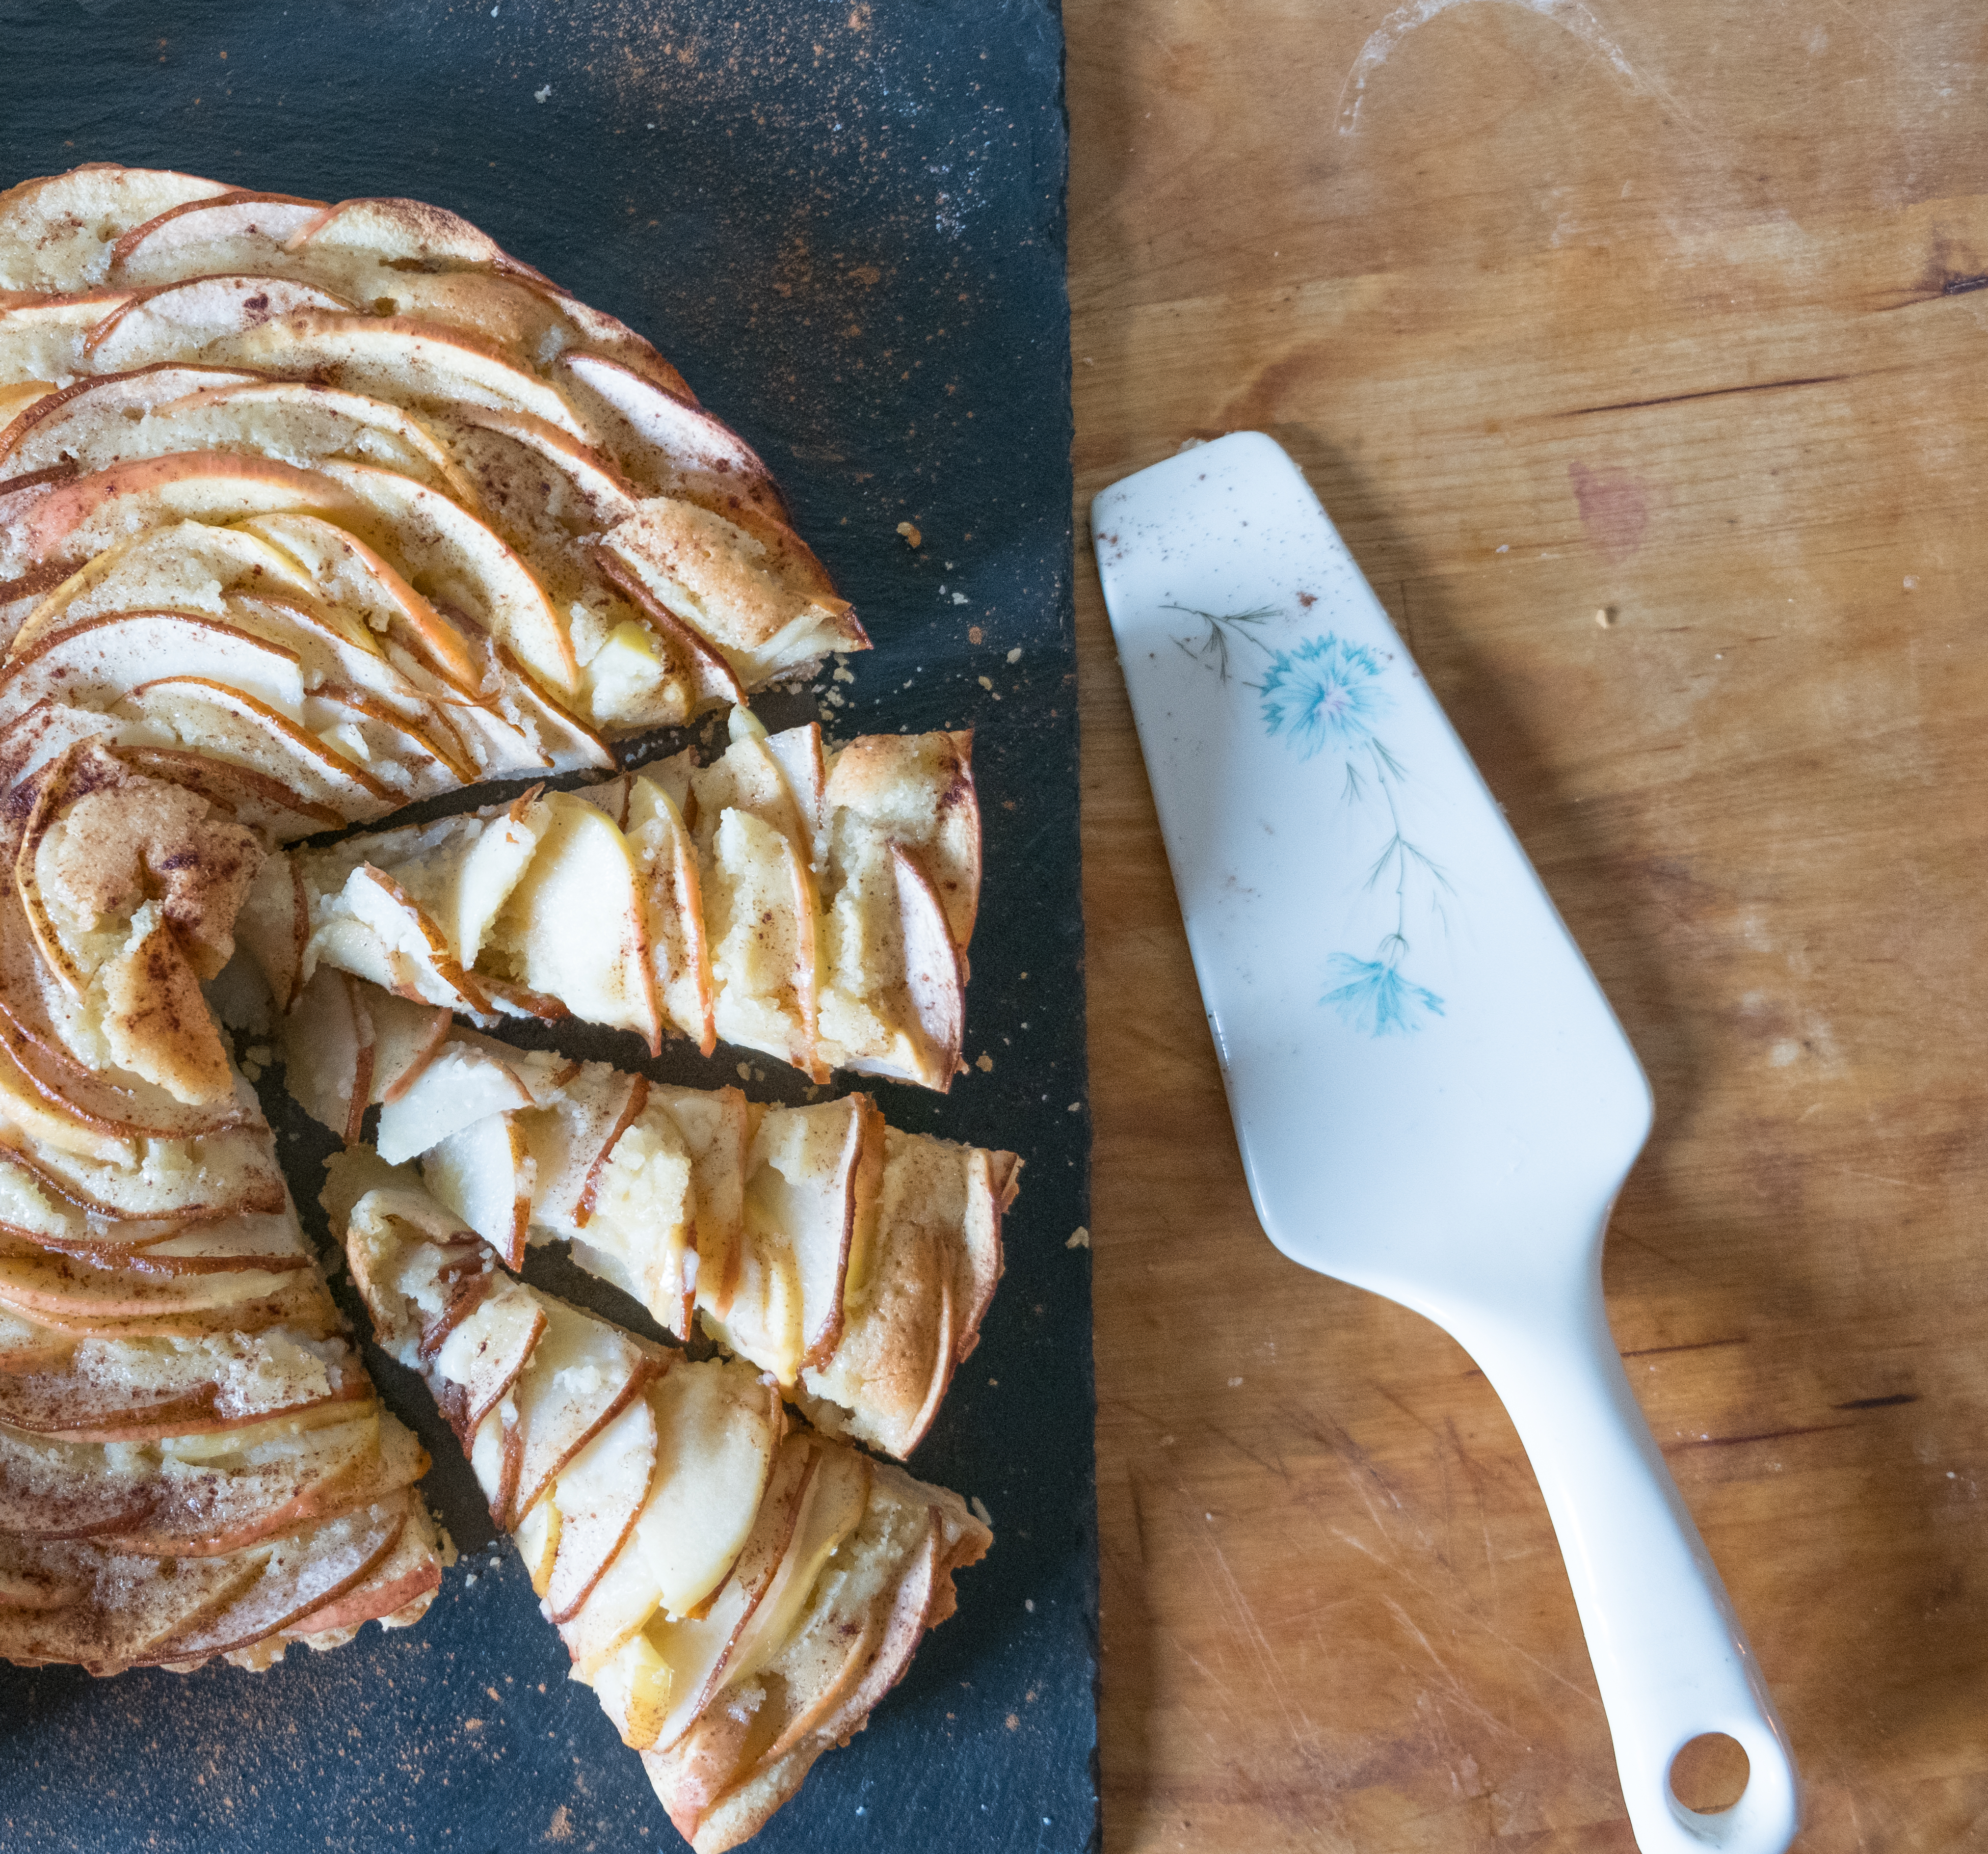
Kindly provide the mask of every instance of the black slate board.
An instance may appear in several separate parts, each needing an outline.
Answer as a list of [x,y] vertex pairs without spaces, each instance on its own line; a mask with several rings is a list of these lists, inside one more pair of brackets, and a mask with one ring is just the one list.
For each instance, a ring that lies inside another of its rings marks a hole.
[[[854,659],[833,732],[975,725],[988,870],[968,1007],[969,1057],[989,1054],[944,1098],[884,1084],[876,1091],[892,1124],[1017,1150],[1028,1160],[1002,1286],[983,1337],[913,1469],[986,1502],[998,1543],[865,1734],[823,1760],[756,1850],[1070,1850],[1094,1846],[1096,1576],[1088,1250],[1066,1244],[1086,1220],[1087,1160],[1078,853],[1060,25],[1053,0],[771,7],[758,0],[502,0],[490,4],[0,0],[0,185],[95,158],[177,167],[255,188],[324,197],[403,192],[459,209],[514,252],[649,335],[766,458],[878,648]],[[0,1670],[0,1850],[225,1851],[667,1848],[681,1845],[590,1693],[566,1681],[560,1649],[418,1384],[368,1349],[388,1403],[421,1430],[438,1463],[427,1489],[465,1554],[422,1624],[251,1676],[225,1666],[95,1682],[73,1670]],[[736,1051],[705,1063],[680,1047],[650,1064],[630,1039],[565,1034],[550,1041],[704,1086],[735,1079]],[[292,1115],[279,1120],[286,1162],[306,1199],[327,1140]],[[531,1277],[628,1318],[632,1304],[540,1253]],[[827,689],[764,707],[774,726],[810,714]],[[762,1061],[756,1093],[793,1097],[796,1078]],[[894,530],[907,518],[924,532],[915,556]]]

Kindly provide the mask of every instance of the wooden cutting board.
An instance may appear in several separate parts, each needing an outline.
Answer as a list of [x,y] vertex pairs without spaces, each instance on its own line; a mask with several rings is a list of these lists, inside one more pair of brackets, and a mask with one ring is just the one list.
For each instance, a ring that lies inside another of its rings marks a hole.
[[[1988,1017],[1980,875],[1988,814],[1988,671],[1978,462],[1988,431],[1988,36],[1976,8],[1925,3],[1782,9],[1636,0],[1401,6],[1080,2],[1068,10],[1077,502],[1191,438],[1267,429],[1302,463],[1509,813],[1651,1072],[1659,1118],[1616,1215],[1606,1270],[1614,1329],[1657,1433],[1745,1618],[1806,1771],[1808,1851],[1960,1849],[1988,1838],[1988,1573],[1983,1027]],[[1459,1349],[1416,1317],[1283,1262],[1254,1226],[1094,576],[1080,544],[1104,1657],[1102,1770],[1108,1849],[1628,1850],[1607,1732],[1545,1513],[1503,1412]],[[1715,1764],[1679,1779],[1702,1802],[1732,1779]]]

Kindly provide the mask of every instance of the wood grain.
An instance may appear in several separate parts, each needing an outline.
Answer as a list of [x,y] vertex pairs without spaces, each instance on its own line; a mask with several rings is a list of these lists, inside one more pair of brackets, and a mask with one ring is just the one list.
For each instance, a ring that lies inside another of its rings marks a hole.
[[1988,1846],[1988,1562],[1983,1036],[1988,1012],[1980,873],[1988,826],[1988,533],[1977,513],[1988,412],[1988,28],[1977,8],[1922,3],[1775,9],[1696,1],[1422,5],[1077,0],[1069,7],[1072,245],[1104,1594],[1104,1771],[1107,1850],[1629,1850],[1608,1735],[1545,1512],[1506,1419],[1461,1351],[1415,1316],[1283,1262],[1253,1221],[1087,547],[1089,496],[1192,438],[1265,428],[1302,463],[1501,800],[1651,1071],[1659,1119],[1616,1215],[1606,1267],[1612,1321],[1648,1412],[1750,1631],[1805,1769],[1807,1854]]

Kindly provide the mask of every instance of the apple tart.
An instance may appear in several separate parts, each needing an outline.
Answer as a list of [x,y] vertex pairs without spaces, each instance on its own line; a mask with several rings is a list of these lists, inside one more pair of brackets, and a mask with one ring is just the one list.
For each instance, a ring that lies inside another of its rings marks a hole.
[[[303,657],[306,699],[370,693],[380,711],[330,717],[293,699],[270,705],[336,757],[394,787],[387,768],[470,742],[436,738],[435,717],[504,736],[516,771],[576,755],[611,767],[602,739],[671,724],[868,643],[862,628],[789,520],[777,487],[751,448],[700,406],[678,372],[631,330],[584,305],[453,214],[412,200],[316,201],[252,193],[191,176],[98,165],[25,183],[0,195],[0,628],[19,655],[109,607],[90,576],[135,550],[149,562],[151,597],[119,614],[192,609]],[[236,573],[215,584],[149,543],[194,525],[252,537],[282,611],[270,614]],[[414,694],[358,657],[367,630]],[[326,625],[347,634],[336,675],[321,668]],[[154,678],[206,674],[168,657],[152,662]]]
[[492,1023],[500,1015],[576,1017],[637,1033],[655,1052],[665,1031],[694,1040],[707,1055],[719,1040],[782,1059],[823,1082],[837,1067],[946,1089],[962,1065],[966,954],[978,903],[981,838],[967,733],[869,736],[827,749],[813,724],[769,736],[749,712],[733,711],[730,745],[711,766],[688,751],[573,792],[532,793],[510,804],[291,853],[264,868],[240,929],[280,1008],[288,1008],[323,965]]
[[769,1376],[823,1429],[904,1457],[926,1433],[957,1368],[972,1353],[1002,1270],[1001,1221],[1018,1192],[1018,1158],[887,1127],[874,1101],[861,1093],[800,1107],[756,1105],[739,1090],[669,1087],[601,1064],[517,1049],[451,1025],[446,1010],[414,1003],[321,966],[286,1026],[286,1080],[304,1109],[356,1145],[367,1106],[378,1103],[377,1149],[388,1163],[418,1161],[426,1189],[517,1270],[529,1244],[566,1240],[580,1266],[630,1294],[679,1341],[702,1331]]
[[515,1536],[545,1613],[627,1744],[637,1750],[673,1823],[699,1854],[718,1854],[752,1835],[798,1788],[816,1758],[864,1727],[876,1702],[901,1677],[922,1635],[954,1611],[953,1573],[983,1556],[992,1536],[958,1497],[809,1429],[789,1428],[777,1391],[736,1360],[693,1363],[502,1274],[489,1250],[406,1176],[357,1151],[334,1161],[326,1198],[382,1345],[423,1375],[468,1453],[495,1521]]

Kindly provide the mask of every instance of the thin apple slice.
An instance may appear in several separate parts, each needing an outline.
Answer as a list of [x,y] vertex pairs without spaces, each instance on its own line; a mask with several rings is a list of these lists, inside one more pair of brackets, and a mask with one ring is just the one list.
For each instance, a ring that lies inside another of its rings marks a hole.
[[729,810],[722,814],[703,874],[715,991],[713,1020],[720,1039],[772,1054],[825,1083],[830,1073],[816,1051],[818,975],[813,885],[795,841],[748,811]]
[[513,1536],[536,1597],[546,1597],[560,1547],[561,1520],[560,1508],[554,1499],[543,1499],[526,1514]]
[[128,413],[142,417],[150,409],[205,389],[253,381],[257,377],[242,370],[178,364],[119,374],[90,374],[17,407],[0,434],[0,477],[14,477],[59,466],[76,455],[78,430],[93,435],[101,429],[132,423]]
[[[445,932],[390,876],[368,864],[355,869],[335,895],[325,898],[322,911],[313,905],[313,930],[305,958],[307,970],[320,959],[430,1002],[485,1014],[491,1008],[482,990],[456,959]],[[348,922],[368,930],[387,951],[395,976],[384,978],[355,957],[349,939],[341,939],[335,930]]]
[[363,1000],[374,1033],[375,1048],[370,1102],[378,1105],[400,1101],[442,1047],[452,1026],[452,1015],[446,1007],[427,1005],[370,988]]
[[417,1491],[403,1496],[406,1521],[393,1549],[360,1581],[332,1601],[286,1624],[278,1642],[299,1638],[318,1647],[330,1646],[367,1620],[378,1620],[386,1629],[408,1626],[421,1619],[441,1582],[441,1567],[434,1528]]
[[240,691],[289,718],[299,714],[304,694],[297,654],[228,624],[205,617],[172,611],[116,614],[90,619],[41,638],[0,674],[0,716],[20,714],[39,699],[87,703],[106,708],[166,670],[202,677]]
[[859,1230],[875,1216],[886,1146],[882,1117],[867,1096],[857,1095],[763,1116],[747,1160],[746,1210],[748,1244],[772,1238],[786,1241],[793,1256],[800,1301],[800,1365],[820,1365],[833,1355],[842,1335],[845,1280]]
[[472,1438],[492,1412],[511,1392],[546,1329],[546,1315],[536,1296],[499,1277],[498,1284],[466,1318],[455,1324],[438,1345],[426,1348],[432,1360],[432,1372],[448,1389],[444,1409],[461,1440]]
[[134,227],[186,201],[221,195],[231,191],[225,184],[173,171],[90,163],[65,173],[25,181],[0,195],[0,289],[73,291],[101,282],[107,272],[116,239]]
[[550,688],[570,694],[578,687],[578,669],[568,631],[526,564],[492,529],[443,494],[389,470],[327,459],[320,472],[365,506],[379,532],[376,543],[390,547],[414,584],[431,589],[428,596],[465,608]]
[[555,1561],[544,1597],[550,1618],[556,1624],[573,1615],[632,1533],[648,1494],[657,1460],[658,1436],[654,1414],[647,1400],[637,1396],[561,1469],[549,1494],[539,1504],[555,1505],[560,1514]]
[[530,1221],[534,1167],[516,1112],[490,1115],[442,1140],[424,1153],[421,1175],[428,1189],[495,1249],[509,1266],[522,1266]]
[[[245,517],[238,525],[280,550],[326,604],[356,609],[374,632],[401,642],[442,685],[444,692],[466,713],[475,711],[481,669],[459,633],[380,553],[335,522],[302,512],[279,512]],[[516,764],[516,752],[508,748],[498,764]]]
[[0,1022],[0,1120],[35,1144],[49,1145],[106,1162],[131,1164],[136,1159],[135,1138],[128,1130],[109,1126],[74,1111],[59,1096],[40,1088],[3,1044],[7,1024]]
[[715,991],[694,841],[677,803],[662,782],[639,774],[629,782],[624,832],[641,875],[657,998],[661,1013],[673,1029],[695,1040],[707,1057],[715,1049]]
[[[191,1138],[255,1119],[255,1111],[235,1093],[210,1102],[188,1105],[134,1076],[116,1077],[85,1067],[29,1027],[4,995],[0,995],[0,1050],[42,1101],[88,1126],[127,1140]],[[0,915],[0,932],[5,932],[4,915]]]
[[271,857],[263,863],[251,884],[235,924],[238,942],[255,963],[265,978],[277,1012],[286,1013],[295,1004],[304,983],[305,961],[311,932],[308,898],[296,862],[287,857]]
[[130,299],[129,290],[99,289],[76,294],[18,298],[0,306],[0,377],[12,381],[69,378],[81,369],[86,338],[96,326]]
[[546,282],[540,272],[512,257],[481,229],[457,214],[425,202],[395,197],[359,197],[326,206],[310,222],[299,228],[287,242],[290,252],[316,259],[343,255],[370,260],[385,269],[442,272],[473,269]]
[[523,1117],[523,1130],[536,1166],[532,1220],[542,1226],[565,1232],[587,1227],[593,1211],[595,1186],[610,1151],[646,1103],[647,1078],[618,1071],[603,1064],[587,1064],[560,1088],[553,1101]]
[[588,436],[556,391],[514,365],[500,349],[477,337],[405,317],[310,313],[289,318],[213,345],[206,357],[269,373],[328,377],[336,386],[403,404],[448,411],[457,403],[528,412],[584,442]]
[[590,1315],[544,1297],[536,1297],[548,1325],[512,1392],[522,1445],[517,1485],[509,1509],[495,1517],[509,1531],[546,1491],[576,1456],[657,1375],[661,1365],[629,1335]]
[[[381,1418],[377,1406],[316,1426],[282,1420],[213,1437],[172,1438],[159,1443],[103,1445],[0,1433],[0,1517],[5,1530],[20,1536],[100,1539],[110,1548],[155,1556],[217,1556],[336,1511],[341,1495],[372,1486],[377,1498],[393,1489],[380,1484]],[[417,1445],[396,1464],[404,1486],[420,1453]]]
[[905,993],[911,1005],[921,1059],[916,1079],[940,1092],[948,1088],[954,1074],[963,1072],[965,970],[937,892],[911,852],[893,844],[890,856],[903,938],[901,956]]
[[268,276],[208,276],[140,289],[90,331],[68,374],[84,370],[120,371],[184,359],[218,340],[305,311],[349,312],[352,304],[312,284]]
[[16,517],[0,521],[0,564],[17,557],[72,570],[106,546],[146,529],[189,519],[225,523],[264,513],[310,513],[335,521],[364,520],[367,509],[322,472],[300,470],[271,459],[216,452],[135,459],[55,485]]
[[121,741],[113,748],[117,757],[135,772],[198,792],[224,814],[279,843],[343,827],[344,818],[332,807],[308,799],[281,782],[246,768],[184,749],[165,748]]
[[267,1558],[266,1546],[219,1559],[160,1561],[114,1553],[86,1541],[29,1541],[0,1536],[0,1586],[19,1595],[0,1611],[0,1655],[19,1663],[75,1663],[102,1673],[114,1673],[153,1657],[163,1646],[200,1629],[205,1619],[221,1613],[256,1584]]
[[372,1388],[341,1338],[313,1342],[274,1330],[255,1335],[223,1334],[193,1341],[86,1339],[72,1342],[59,1362],[39,1369],[20,1371],[11,1356],[0,1375],[0,1423],[13,1429],[89,1442],[144,1442],[170,1436],[205,1434],[372,1401]]
[[818,1578],[863,1519],[871,1492],[871,1472],[867,1460],[853,1450],[817,1445],[814,1473],[804,1508],[773,1583],[746,1621],[732,1648],[722,1676],[727,1687],[750,1680],[786,1645],[806,1610]]
[[371,1017],[359,997],[355,982],[343,973],[324,967],[314,975],[280,1025],[286,1086],[291,1095],[312,1117],[341,1135],[349,1145],[359,1142],[364,1111],[371,1097],[375,1046]]
[[712,415],[610,358],[583,352],[560,356],[555,375],[579,389],[574,394],[595,444],[621,461],[624,470],[658,493],[681,496],[729,514],[742,504],[784,526],[787,514],[783,498],[762,460],[742,440]]
[[164,282],[188,276],[258,272],[265,268],[265,260],[279,255],[286,241],[322,217],[326,202],[276,194],[234,189],[210,198],[192,200],[167,208],[123,234],[113,246],[107,274],[113,279],[138,283]]
[[723,1687],[726,1673],[752,1617],[771,1590],[796,1534],[816,1478],[817,1456],[810,1439],[796,1435],[782,1444],[752,1528],[728,1578],[700,1615],[652,1624],[644,1631],[650,1645],[669,1670],[669,1703],[656,1731],[652,1748],[666,1748],[679,1737]]
[[71,747],[93,739],[109,743],[120,730],[117,720],[44,696],[0,726],[0,790],[12,790],[21,785]]
[[[42,637],[69,629],[81,620],[147,611],[178,611],[235,624],[238,619],[229,594],[242,592],[308,601],[312,590],[302,573],[279,550],[248,531],[188,520],[145,528],[113,542],[86,561],[39,601],[14,637],[8,654],[24,656]],[[266,636],[264,641],[293,648],[288,634]],[[114,406],[106,413],[121,428],[127,423]],[[265,635],[252,623],[252,634]]]
[[638,888],[638,872],[625,837],[597,810],[564,793],[552,793],[539,801],[552,819],[524,875],[511,891],[489,932],[492,952],[509,966],[509,975],[532,990],[555,997],[570,1010],[587,1021],[634,1030],[655,1051],[661,1035],[649,951],[647,914]]
[[325,1605],[361,1581],[390,1552],[405,1522],[405,1501],[395,1499],[340,1516],[258,1549],[265,1552],[260,1576],[245,1592],[192,1629],[174,1633],[144,1656],[146,1661],[188,1660],[248,1646]]
[[398,1098],[382,1108],[377,1143],[381,1159],[391,1166],[417,1158],[484,1118],[531,1106],[531,1095],[513,1069],[499,1057],[473,1044],[456,1041],[441,1048]]
[[659,1436],[656,1468],[647,1500],[636,1524],[634,1545],[654,1581],[658,1603],[669,1615],[684,1616],[698,1610],[727,1577],[747,1540],[768,1486],[785,1423],[779,1395],[739,1366],[715,1362],[678,1364],[648,1391]]
[[605,536],[603,543],[657,601],[720,651],[746,687],[756,688],[811,665],[827,654],[869,648],[869,639],[847,602],[815,587],[813,574],[796,574],[788,558],[773,553],[763,540],[733,522],[688,502],[658,496],[641,504],[639,512]]
[[32,1155],[19,1148],[0,1149],[0,1165],[29,1174],[37,1188],[85,1214],[114,1221],[164,1218],[184,1221],[211,1220],[241,1213],[280,1210],[286,1200],[265,1129],[230,1127],[197,1140],[150,1142],[138,1166],[129,1169],[101,1164],[50,1148],[38,1148]]
[[[113,1334],[134,1323],[162,1332],[216,1331],[215,1314],[228,1314],[225,1325],[234,1324],[238,1313],[258,1303],[273,1302],[282,1295],[295,1270],[238,1269],[193,1275],[161,1276],[92,1267],[79,1258],[48,1253],[36,1260],[18,1255],[0,1255],[0,1301],[30,1319],[73,1334]],[[309,1258],[298,1258],[299,1269],[308,1270]]]
[[[473,509],[478,502],[475,488],[431,433],[404,409],[375,399],[304,382],[265,380],[235,370],[201,374],[196,369],[167,367],[124,376],[123,392],[85,394],[68,401],[59,416],[39,413],[12,455],[0,448],[8,475],[19,474],[59,445],[59,456],[84,472],[143,457],[213,450],[272,456],[301,468],[334,458],[388,469],[437,487]],[[142,420],[127,415],[137,391],[164,376],[183,388],[176,397],[154,391],[145,394]],[[157,296],[128,305],[117,324],[120,331],[167,299]]]
[[607,546],[597,543],[593,550],[596,565],[604,579],[617,588],[641,614],[687,683],[687,702],[692,712],[715,704],[744,705],[747,692],[738,672],[718,648],[672,610],[641,574]]
[[203,676],[161,676],[137,685],[121,698],[120,705],[167,737],[157,743],[204,752],[278,781],[313,801],[329,805],[352,823],[381,814],[399,802],[393,786],[252,695]]

